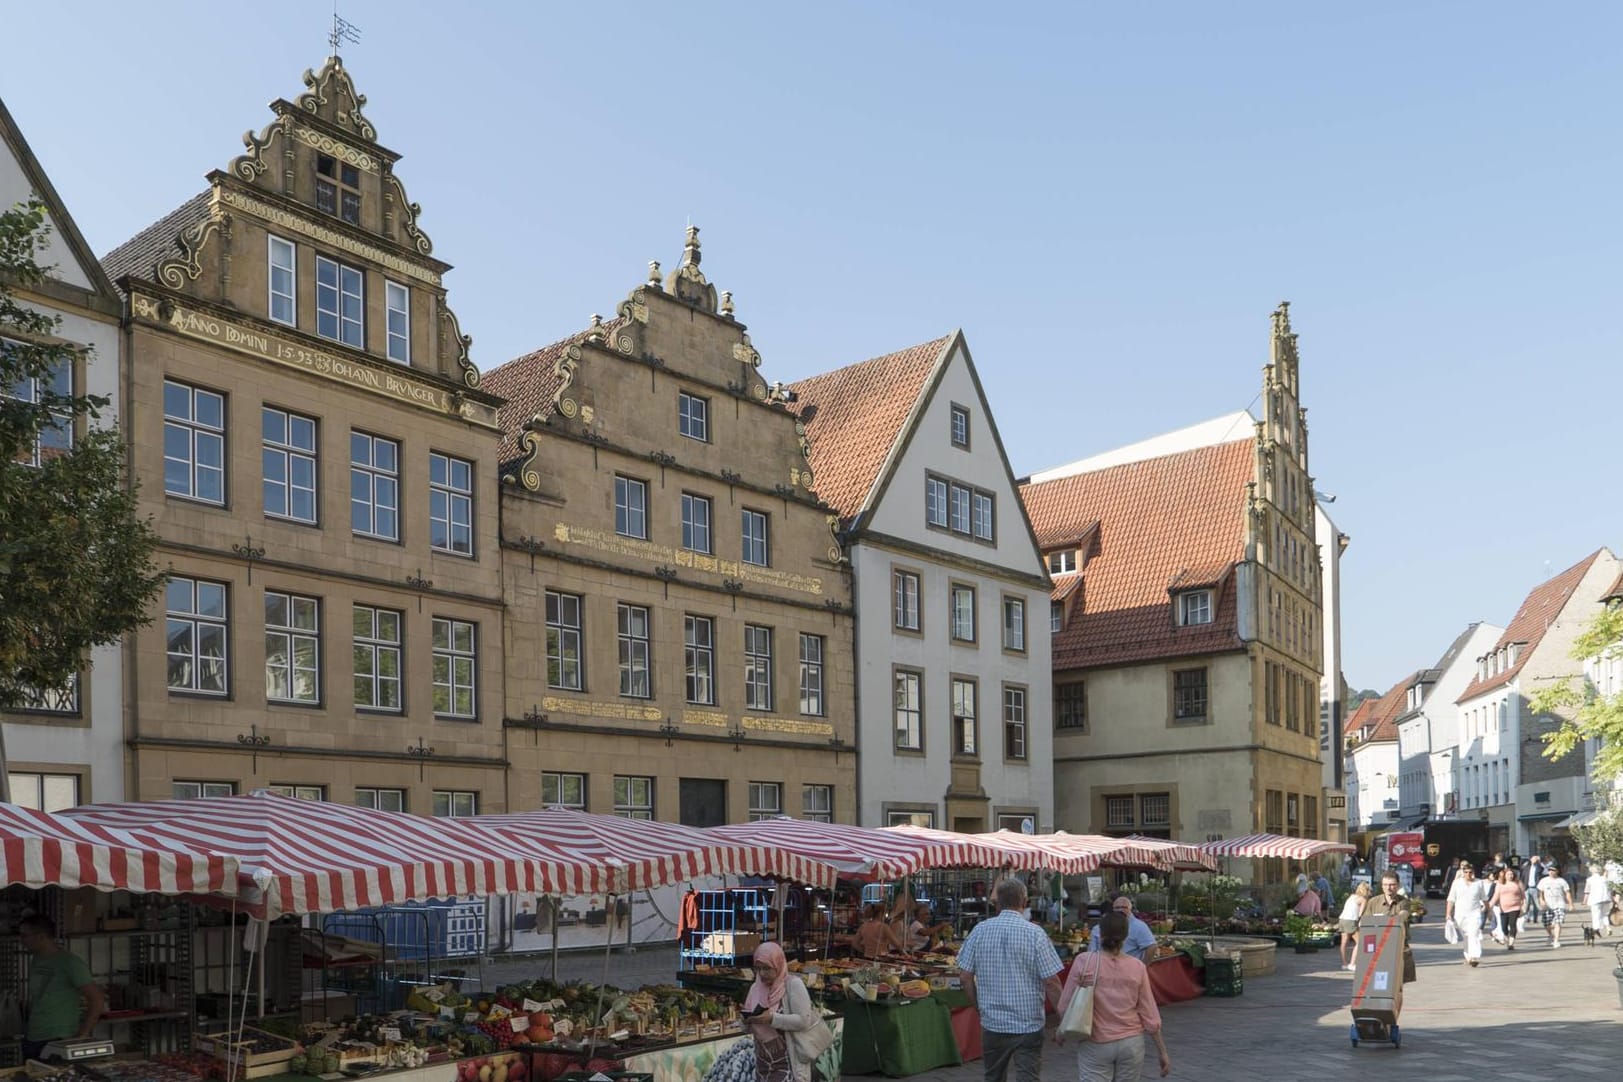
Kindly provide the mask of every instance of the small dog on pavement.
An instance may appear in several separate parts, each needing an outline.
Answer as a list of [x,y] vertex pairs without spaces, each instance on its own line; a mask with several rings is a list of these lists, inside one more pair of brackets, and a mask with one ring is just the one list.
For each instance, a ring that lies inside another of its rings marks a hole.
[[1583,928],[1583,941],[1586,946],[1591,946],[1596,945],[1600,937],[1594,927],[1585,925]]

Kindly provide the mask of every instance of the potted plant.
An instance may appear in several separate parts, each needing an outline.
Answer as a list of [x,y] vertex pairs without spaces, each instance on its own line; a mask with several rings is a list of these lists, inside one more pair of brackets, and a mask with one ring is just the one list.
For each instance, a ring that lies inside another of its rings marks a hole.
[[1303,954],[1316,951],[1317,947],[1309,942],[1313,934],[1313,922],[1311,918],[1302,914],[1292,913],[1286,917],[1283,925],[1285,934],[1293,943],[1296,953]]

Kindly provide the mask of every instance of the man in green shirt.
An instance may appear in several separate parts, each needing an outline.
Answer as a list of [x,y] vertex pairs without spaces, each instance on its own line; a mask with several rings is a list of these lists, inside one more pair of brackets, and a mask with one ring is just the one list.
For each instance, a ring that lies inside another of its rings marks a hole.
[[105,1000],[101,989],[94,983],[85,960],[60,949],[54,925],[47,917],[29,916],[19,923],[19,939],[30,955],[28,989],[29,1011],[23,1051],[26,1058],[37,1058],[45,1045],[51,1041],[89,1037],[104,1012]]

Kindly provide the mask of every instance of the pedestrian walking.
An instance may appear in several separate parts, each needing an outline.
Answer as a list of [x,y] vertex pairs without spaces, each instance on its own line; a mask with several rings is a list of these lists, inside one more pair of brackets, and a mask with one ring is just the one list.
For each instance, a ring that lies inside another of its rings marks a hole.
[[1585,902],[1589,908],[1591,928],[1594,935],[1610,935],[1610,915],[1613,907],[1612,898],[1612,888],[1600,865],[1592,864],[1589,869],[1590,874],[1585,883]]
[[1012,1065],[1017,1082],[1039,1082],[1046,1003],[1056,1002],[1060,994],[1062,965],[1046,932],[1023,917],[1027,888],[1016,878],[1004,878],[997,883],[994,892],[999,914],[976,925],[961,947],[957,960],[967,1004],[979,1010],[982,1036],[985,1082],[1006,1082]]
[[1507,869],[1501,882],[1495,887],[1489,903],[1499,914],[1502,928],[1503,942],[1508,950],[1514,950],[1516,939],[1520,933],[1527,893],[1515,869]]
[[823,1026],[822,1016],[812,1002],[800,976],[788,972],[786,957],[780,945],[768,941],[760,945],[753,954],[754,981],[743,1004],[746,1027],[755,1044],[756,1082],[810,1082],[814,1060],[833,1041],[831,1033],[819,1042],[818,1027]]
[[[1068,974],[1058,1007],[1061,1018],[1079,988],[1093,987],[1092,1033],[1078,1051],[1078,1082],[1140,1082],[1145,1051],[1144,1039],[1147,1035],[1157,1046],[1161,1077],[1169,1075],[1172,1065],[1162,1032],[1162,1021],[1144,963],[1124,953],[1129,924],[1126,915],[1112,910],[1100,920],[1101,949],[1078,955]],[[1056,1030],[1055,1043],[1063,1045],[1064,1035]]]
[[1358,922],[1372,893],[1367,883],[1360,883],[1348,897],[1339,916],[1339,930],[1341,934],[1340,950],[1343,968],[1349,971],[1356,970],[1356,955]]
[[1506,940],[1500,908],[1493,900],[1499,886],[1506,882],[1507,876],[1513,874],[1512,870],[1508,864],[1499,869],[1487,886],[1487,910],[1491,916],[1491,933],[1494,941],[1502,944]]
[[1572,895],[1570,884],[1559,873],[1559,867],[1552,863],[1545,870],[1543,878],[1538,883],[1541,916],[1547,931],[1549,947],[1556,948],[1561,947],[1560,936],[1567,909],[1571,905]]
[[1478,966],[1482,951],[1482,916],[1487,906],[1488,885],[1477,879],[1473,868],[1468,864],[1462,866],[1445,904],[1445,919],[1451,921],[1459,932],[1464,944],[1463,959],[1465,964],[1474,968]]
[[1320,897],[1322,912],[1329,913],[1334,907],[1334,894],[1331,884],[1321,869],[1316,876],[1313,887]]
[[1538,896],[1538,888],[1543,875],[1543,865],[1540,855],[1534,854],[1528,859],[1522,879],[1526,892],[1525,912],[1531,921],[1540,918],[1540,908]]

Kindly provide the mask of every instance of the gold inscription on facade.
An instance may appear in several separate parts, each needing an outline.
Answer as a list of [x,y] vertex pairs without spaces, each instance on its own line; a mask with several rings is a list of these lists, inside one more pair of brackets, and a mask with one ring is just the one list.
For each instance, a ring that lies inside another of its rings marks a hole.
[[[158,304],[149,297],[135,295],[131,306],[138,316],[164,323],[185,336],[221,345],[232,350],[435,411],[449,412],[452,400],[444,390],[392,373],[383,371],[322,351],[225,321],[204,313],[176,306],[165,322]],[[497,422],[495,411],[483,404],[461,401],[456,412],[465,419],[495,429]]]
[[540,706],[547,712],[594,718],[639,721],[660,721],[664,714],[655,706],[639,706],[625,703],[578,700],[555,697],[544,697]]
[[720,728],[726,727],[728,718],[725,713],[717,711],[685,709],[682,715],[682,724]]
[[745,716],[743,720],[743,727],[748,730],[805,735],[832,736],[834,732],[832,724],[825,722],[818,722],[795,719],[775,717]]
[[686,550],[623,537],[597,529],[560,523],[554,526],[554,537],[559,543],[574,544],[604,552],[711,573],[749,583],[815,595],[823,594],[823,583],[820,578],[785,572],[738,561],[728,560]]
[[392,271],[437,286],[441,284],[441,275],[376,246],[360,242],[348,236],[230,188],[222,188],[219,193],[220,201],[284,230],[296,233],[387,267]]
[[380,170],[377,163],[370,155],[349,146],[325,134],[302,126],[294,128],[294,134],[299,140],[316,149],[369,172],[376,173]]

